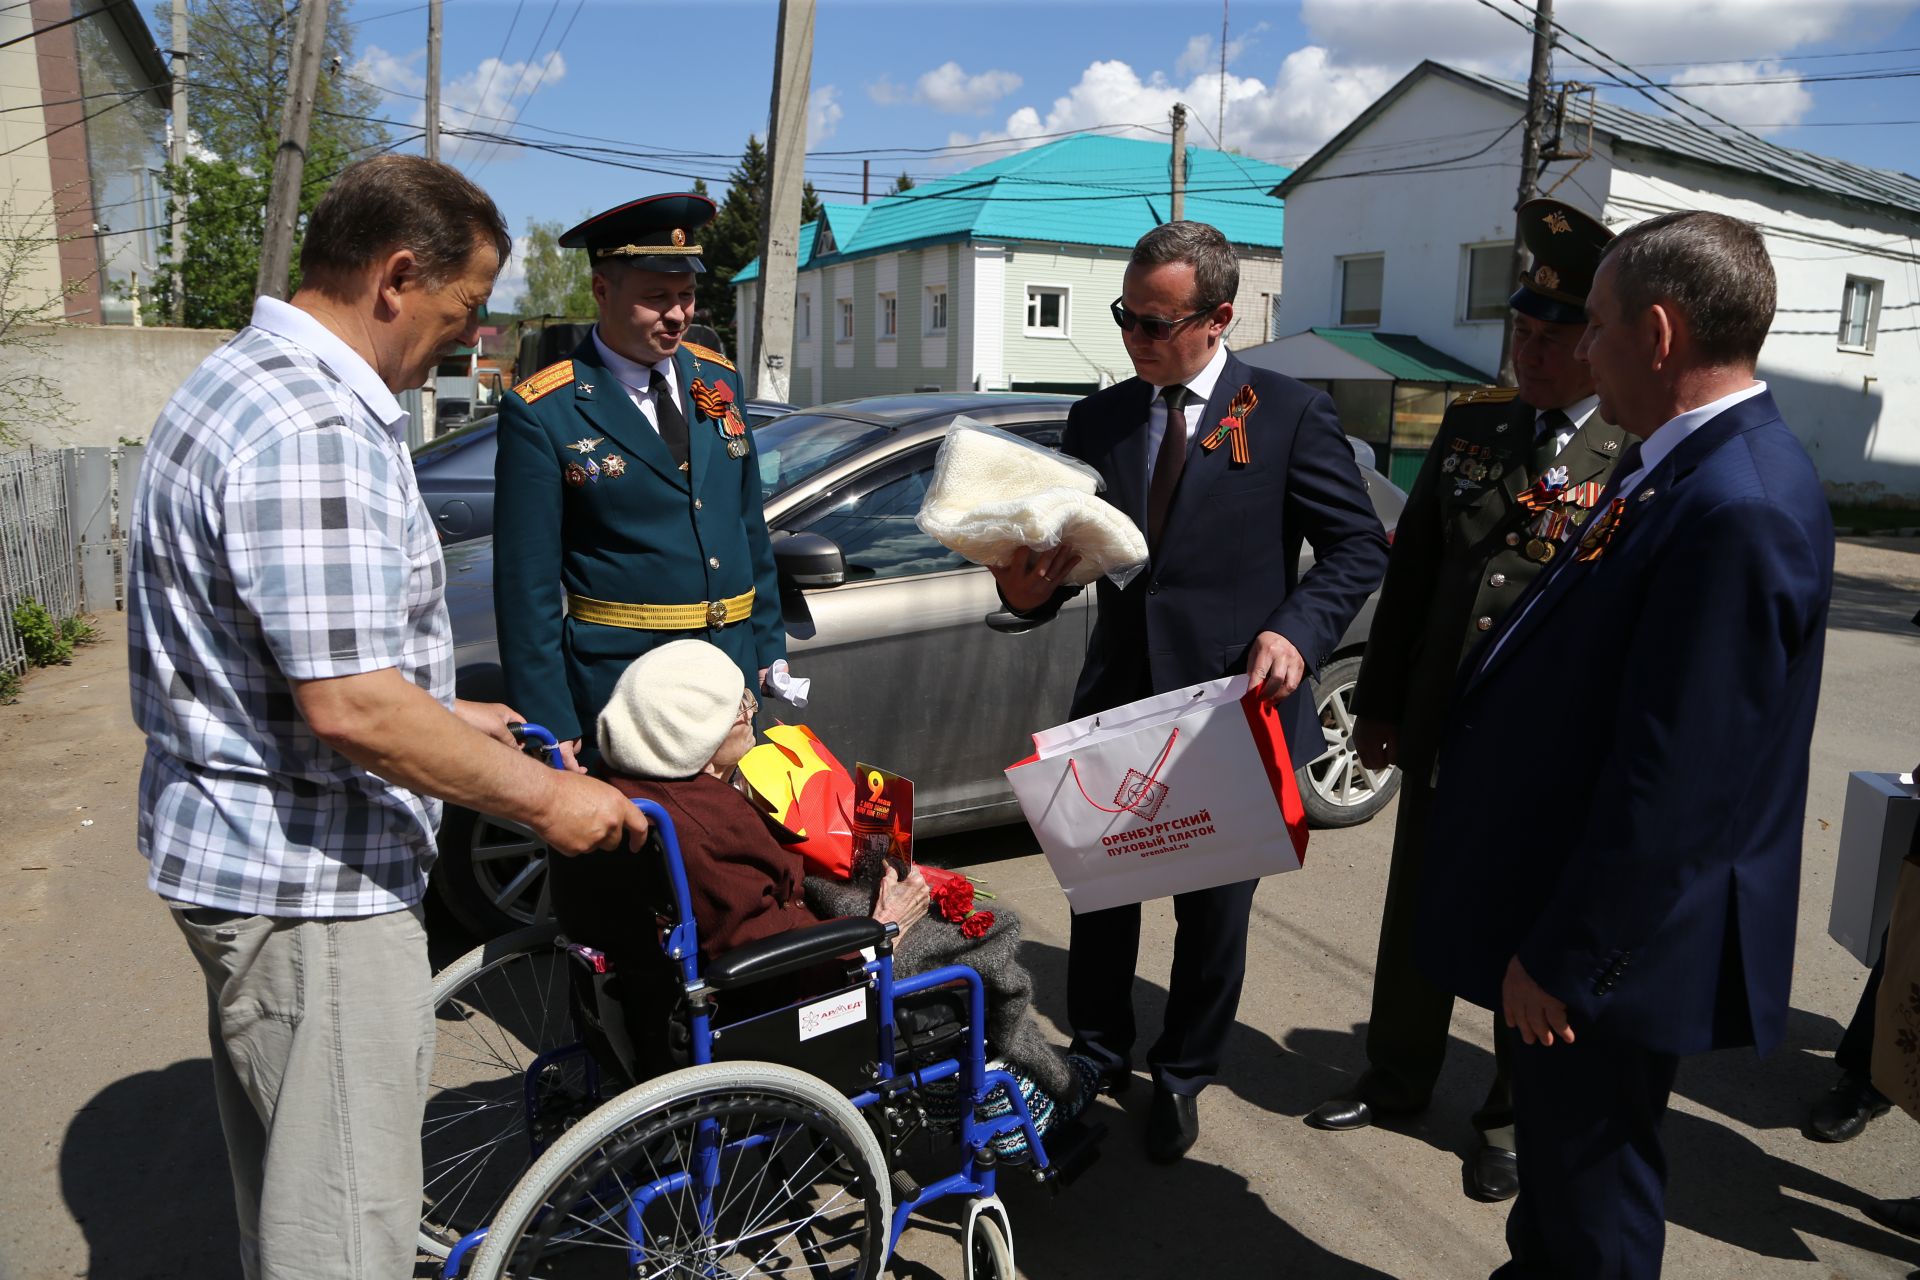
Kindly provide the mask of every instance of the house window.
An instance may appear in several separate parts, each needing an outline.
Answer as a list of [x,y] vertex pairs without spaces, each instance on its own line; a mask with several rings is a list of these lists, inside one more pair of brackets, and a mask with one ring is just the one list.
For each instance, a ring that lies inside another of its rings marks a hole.
[[852,342],[854,338],[854,308],[852,298],[842,298],[837,300],[839,322],[837,333],[837,342]]
[[1374,326],[1380,324],[1384,261],[1384,254],[1339,259],[1339,324]]
[[1864,351],[1874,350],[1883,281],[1864,277],[1848,276],[1844,286],[1838,342],[1841,347]]
[[1280,336],[1280,309],[1281,298],[1279,293],[1262,294],[1266,304],[1265,309],[1266,329],[1265,338],[1270,341]]
[[1465,264],[1464,292],[1460,315],[1463,321],[1504,321],[1512,288],[1512,248],[1509,243],[1464,246]]
[[934,286],[926,289],[926,336],[942,336],[947,332],[948,322],[948,305],[947,290],[945,286]]
[[878,338],[883,341],[894,341],[897,337],[897,295],[892,293],[884,293],[877,296],[877,310]]
[[1058,286],[1028,285],[1026,296],[1025,334],[1030,336],[1066,337],[1069,331],[1070,292],[1067,288]]
[[802,293],[798,296],[796,311],[796,338],[803,340],[811,339],[811,294]]

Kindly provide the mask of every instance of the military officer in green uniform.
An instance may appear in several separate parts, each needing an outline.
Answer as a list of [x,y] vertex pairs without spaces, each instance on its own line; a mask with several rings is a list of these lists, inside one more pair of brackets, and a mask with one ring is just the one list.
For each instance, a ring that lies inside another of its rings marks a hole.
[[[1392,554],[1352,702],[1357,749],[1369,769],[1399,765],[1403,778],[1366,1043],[1369,1066],[1352,1090],[1309,1112],[1306,1123],[1326,1130],[1351,1129],[1425,1109],[1446,1048],[1453,1000],[1417,972],[1412,941],[1434,762],[1459,667],[1585,522],[1628,441],[1624,432],[1599,418],[1592,375],[1573,353],[1587,326],[1583,301],[1610,233],[1601,223],[1563,202],[1538,198],[1517,212],[1533,265],[1510,300],[1517,388],[1489,387],[1462,395],[1448,408],[1398,523]],[[1482,1134],[1467,1168],[1467,1185],[1479,1199],[1504,1200],[1518,1191],[1507,1061],[1512,1033],[1495,1014],[1496,1079],[1474,1122]],[[1564,686],[1540,691],[1542,739],[1516,742],[1513,775],[1487,779],[1487,804],[1498,805],[1503,787],[1522,786],[1540,751],[1557,752],[1579,732],[1578,672],[1570,672]]]
[[494,599],[503,676],[510,704],[566,741],[570,756],[591,745],[595,722],[619,676],[634,657],[677,638],[702,637],[729,653],[754,689],[786,651],[775,569],[763,511],[758,460],[742,411],[743,388],[733,365],[718,353],[683,340],[694,314],[694,275],[703,271],[698,232],[714,215],[714,203],[697,194],[666,194],[634,201],[587,220],[561,236],[559,245],[587,251],[599,322],[570,358],[535,373],[504,397],[500,415],[496,484]]

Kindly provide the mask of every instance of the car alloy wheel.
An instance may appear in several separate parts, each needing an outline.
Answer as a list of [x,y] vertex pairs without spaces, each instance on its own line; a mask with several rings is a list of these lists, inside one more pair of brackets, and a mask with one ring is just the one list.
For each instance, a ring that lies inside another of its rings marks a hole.
[[1398,769],[1368,770],[1360,761],[1353,741],[1354,719],[1350,700],[1359,675],[1360,659],[1356,654],[1329,664],[1314,683],[1315,703],[1325,743],[1323,753],[1299,769],[1303,804],[1312,825],[1323,828],[1354,826],[1369,820],[1385,806],[1398,789],[1400,778]]

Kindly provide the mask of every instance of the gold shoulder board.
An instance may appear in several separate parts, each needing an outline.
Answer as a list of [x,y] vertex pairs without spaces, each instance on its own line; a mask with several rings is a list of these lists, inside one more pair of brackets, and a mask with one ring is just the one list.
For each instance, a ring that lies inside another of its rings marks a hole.
[[1476,389],[1462,393],[1453,400],[1452,404],[1456,406],[1462,405],[1503,403],[1513,400],[1517,395],[1517,387],[1490,386]]
[[514,387],[513,391],[525,401],[531,403],[574,380],[571,359],[547,366]]
[[735,365],[719,352],[691,342],[683,341],[681,345],[691,354],[698,359],[705,362],[716,364],[727,370],[737,372]]

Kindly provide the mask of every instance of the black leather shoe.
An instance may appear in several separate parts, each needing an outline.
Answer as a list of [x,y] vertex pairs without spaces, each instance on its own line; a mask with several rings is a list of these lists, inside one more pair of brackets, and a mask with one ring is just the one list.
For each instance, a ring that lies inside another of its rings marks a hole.
[[1839,1143],[1857,1137],[1871,1120],[1887,1113],[1891,1104],[1870,1082],[1849,1072],[1812,1105],[1807,1123],[1807,1135],[1817,1141]]
[[1871,1201],[1865,1206],[1864,1212],[1868,1218],[1881,1225],[1910,1236],[1920,1238],[1920,1196],[1902,1199],[1887,1199]]
[[1149,1157],[1156,1162],[1171,1163],[1180,1159],[1195,1143],[1200,1130],[1196,1096],[1173,1093],[1163,1088],[1156,1088],[1146,1132],[1146,1150]]
[[1310,1111],[1303,1119],[1310,1127],[1330,1131],[1346,1131],[1368,1127],[1383,1119],[1417,1114],[1423,1107],[1387,1107],[1366,1100],[1358,1091],[1328,1100]]
[[1498,1202],[1512,1199],[1519,1190],[1517,1158],[1513,1151],[1488,1144],[1483,1135],[1467,1162],[1466,1175],[1468,1192],[1474,1199],[1486,1202]]

